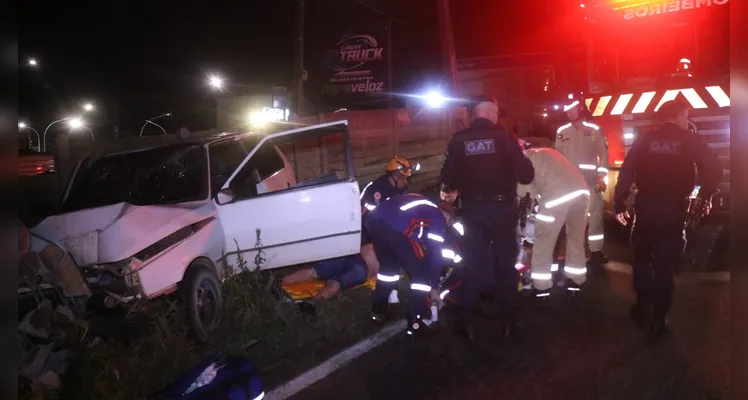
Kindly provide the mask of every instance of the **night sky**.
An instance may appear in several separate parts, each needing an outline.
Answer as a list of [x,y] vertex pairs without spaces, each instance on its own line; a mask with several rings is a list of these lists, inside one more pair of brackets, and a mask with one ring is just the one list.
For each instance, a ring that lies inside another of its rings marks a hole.
[[[94,102],[99,114],[87,118],[95,130],[110,133],[116,122],[121,132],[138,131],[143,120],[170,111],[174,117],[161,120],[166,129],[172,131],[182,126],[194,131],[213,127],[215,123],[215,94],[205,85],[206,73],[217,72],[236,85],[287,85],[290,89],[294,55],[294,0],[252,1],[233,1],[221,0],[188,2],[128,0],[54,2],[30,0],[24,3],[21,14],[19,60],[21,67],[19,86],[19,118],[41,131],[52,120],[77,112],[84,101]],[[579,7],[574,0],[539,0],[517,1],[485,0],[453,0],[451,4],[458,58],[486,56],[519,52],[526,53],[564,47],[559,28],[568,16],[569,5]],[[394,22],[395,88],[412,86],[425,77],[441,73],[435,0],[365,0],[369,4],[402,22]],[[330,3],[329,21],[319,17],[313,23],[324,24],[347,16],[335,12],[336,3],[356,4],[363,15],[384,18],[355,0],[316,0]],[[25,64],[30,56],[39,60],[39,68],[29,68]]]

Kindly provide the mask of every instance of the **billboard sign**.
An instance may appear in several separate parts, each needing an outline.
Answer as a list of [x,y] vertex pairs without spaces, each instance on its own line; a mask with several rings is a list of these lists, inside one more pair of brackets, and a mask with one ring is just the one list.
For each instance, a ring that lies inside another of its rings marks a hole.
[[370,13],[362,12],[360,7],[355,4],[347,5],[339,5],[336,14],[331,16],[329,4],[309,2],[305,9],[304,56],[304,69],[308,72],[304,84],[304,95],[311,107],[305,107],[305,112],[328,112],[343,108],[351,110],[358,109],[375,109],[388,105],[388,98],[385,94],[388,90],[388,58],[391,50],[386,46],[388,34],[386,21]]

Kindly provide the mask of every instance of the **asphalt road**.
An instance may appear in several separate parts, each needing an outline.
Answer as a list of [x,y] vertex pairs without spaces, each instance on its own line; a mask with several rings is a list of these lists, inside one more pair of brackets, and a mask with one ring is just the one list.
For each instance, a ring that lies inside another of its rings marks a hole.
[[[488,316],[479,323],[477,339],[470,343],[451,332],[445,308],[438,335],[427,342],[414,342],[401,334],[376,348],[314,385],[297,394],[293,399],[720,399],[728,397],[729,387],[729,283],[687,280],[678,284],[674,306],[669,317],[674,336],[655,344],[634,327],[628,316],[628,307],[633,299],[629,274],[601,271],[590,276],[582,297],[569,304],[562,294],[551,296],[550,304],[542,305],[527,297],[522,318],[524,326],[521,335],[512,339],[500,339],[494,336],[496,321]],[[608,248],[613,259],[627,255],[624,237],[611,232]]]

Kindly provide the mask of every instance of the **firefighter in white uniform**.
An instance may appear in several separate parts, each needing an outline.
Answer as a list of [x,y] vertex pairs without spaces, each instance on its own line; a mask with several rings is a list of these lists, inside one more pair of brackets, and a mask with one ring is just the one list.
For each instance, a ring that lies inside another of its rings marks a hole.
[[570,122],[558,128],[555,144],[555,149],[562,153],[571,164],[577,167],[586,180],[590,193],[588,240],[591,254],[589,264],[593,266],[601,266],[608,262],[603,252],[604,237],[603,214],[603,198],[602,194],[607,188],[606,179],[608,172],[608,144],[604,134],[598,125],[585,120],[585,115],[590,113],[580,100],[574,100],[563,108]]
[[586,280],[586,258],[584,246],[590,193],[584,177],[559,151],[548,148],[533,148],[525,151],[526,156],[530,159],[536,172],[534,180],[528,185],[518,185],[518,195],[523,196],[527,193],[538,201],[539,207],[535,218],[533,255],[531,265],[531,275],[536,296],[541,297],[548,296],[553,284],[552,275],[553,253],[561,228],[566,226],[566,264],[563,271],[569,283],[566,288],[575,295]]

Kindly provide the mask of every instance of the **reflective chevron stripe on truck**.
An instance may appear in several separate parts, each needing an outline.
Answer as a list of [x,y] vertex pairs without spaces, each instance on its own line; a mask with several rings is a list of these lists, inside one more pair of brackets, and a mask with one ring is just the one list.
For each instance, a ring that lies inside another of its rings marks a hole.
[[652,124],[654,113],[665,102],[674,99],[680,95],[691,105],[690,119],[694,133],[700,136],[718,156],[724,168],[723,179],[719,186],[720,191],[714,198],[714,211],[729,211],[730,175],[730,107],[729,84],[686,87],[666,90],[622,93],[615,95],[605,95],[587,98],[586,103],[595,118],[595,122],[602,124],[610,145],[610,161],[611,168],[609,187],[605,194],[606,210],[612,208],[613,191],[617,177],[617,171],[638,134],[643,128]]

